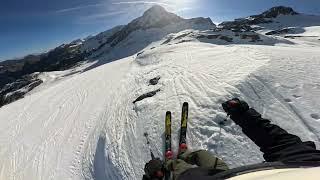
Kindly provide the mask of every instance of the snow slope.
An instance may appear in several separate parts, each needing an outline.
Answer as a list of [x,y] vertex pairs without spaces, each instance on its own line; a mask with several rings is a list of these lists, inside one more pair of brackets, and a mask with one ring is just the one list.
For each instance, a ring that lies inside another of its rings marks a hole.
[[262,29],[258,31],[260,34],[264,34],[273,30],[279,30],[287,28],[291,30],[287,33],[281,34],[276,36],[281,39],[281,36],[283,40],[283,37],[290,40],[294,39],[293,42],[297,45],[301,45],[303,46],[308,45],[313,46],[317,46],[319,45],[320,33],[320,16],[312,15],[301,14],[297,15],[291,16],[286,16],[280,15],[279,17],[275,18],[273,23],[259,24],[258,28]]
[[[151,139],[151,148],[157,156],[162,156],[163,122],[166,109],[173,112],[173,140],[177,141],[181,104],[187,100],[190,105],[190,118],[188,140],[191,149],[207,149],[221,157],[232,167],[264,161],[256,146],[242,133],[240,128],[230,121],[220,128],[218,124],[225,116],[219,104],[232,96],[241,96],[266,117],[272,117],[273,122],[282,126],[287,130],[300,136],[305,140],[314,140],[319,148],[320,126],[319,117],[320,75],[318,69],[320,62],[320,46],[304,48],[292,46],[216,45],[198,42],[190,42],[171,45],[160,45],[155,48],[147,49],[141,54],[110,63],[52,84],[26,97],[0,109],[0,147],[0,179],[138,179],[142,177],[144,164],[151,158],[142,133],[148,132]],[[142,94],[159,88],[162,90],[155,96],[133,104],[133,100]],[[159,75],[162,76],[157,86],[148,86],[148,80]]]
[[[117,56],[126,51],[131,53],[146,46],[140,53],[84,71],[82,70],[92,65],[88,63],[74,69],[60,72],[41,73],[40,78],[45,82],[32,91],[24,98],[0,108],[0,179],[72,179],[76,180],[141,179],[145,162],[150,160],[149,148],[143,135],[147,131],[151,142],[150,147],[156,156],[162,157],[163,147],[164,116],[167,110],[172,111],[173,123],[173,145],[176,153],[182,102],[189,101],[189,128],[187,133],[188,143],[191,150],[206,149],[224,159],[231,168],[263,161],[262,155],[256,145],[242,133],[240,128],[229,119],[223,127],[218,124],[227,116],[219,105],[226,100],[236,96],[244,99],[266,117],[290,132],[300,136],[304,140],[312,140],[320,148],[320,71],[320,41],[315,37],[301,37],[290,39],[279,36],[264,36],[267,31],[290,26],[300,27],[299,36],[319,36],[320,29],[318,23],[309,23],[304,19],[305,24],[295,25],[285,17],[281,17],[277,20],[285,25],[277,28],[274,24],[265,24],[264,30],[257,32],[263,35],[262,40],[256,43],[236,37],[233,42],[227,42],[221,39],[198,39],[199,35],[206,37],[214,37],[217,32],[209,30],[199,31],[209,28],[196,26],[195,30],[186,30],[180,33],[165,35],[178,29],[173,24],[161,29],[166,31],[161,34],[157,28],[136,31],[129,35],[127,39],[119,43],[118,47],[112,53]],[[132,103],[140,95],[157,89],[161,89],[156,95],[138,102]],[[157,85],[151,87],[147,81],[158,76],[162,77]],[[99,39],[91,39],[86,48],[93,48],[99,45]],[[224,35],[233,36],[232,31],[218,32]],[[104,42],[105,37],[111,35],[106,32],[100,35]],[[139,42],[144,45],[140,47],[132,47]],[[105,50],[100,58],[107,57]],[[152,41],[166,37],[156,42]],[[300,19],[308,16],[299,16]]]

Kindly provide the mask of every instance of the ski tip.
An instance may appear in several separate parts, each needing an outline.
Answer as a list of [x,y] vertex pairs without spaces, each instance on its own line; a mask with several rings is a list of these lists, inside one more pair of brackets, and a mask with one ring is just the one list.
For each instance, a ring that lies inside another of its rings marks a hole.
[[183,105],[184,106],[188,106],[188,102],[184,102]]
[[181,143],[179,146],[179,150],[182,151],[188,150],[187,149],[187,144],[185,143]]
[[168,159],[172,159],[173,157],[173,152],[169,150],[165,152],[165,157]]
[[167,111],[166,114],[171,114],[171,112],[169,111]]

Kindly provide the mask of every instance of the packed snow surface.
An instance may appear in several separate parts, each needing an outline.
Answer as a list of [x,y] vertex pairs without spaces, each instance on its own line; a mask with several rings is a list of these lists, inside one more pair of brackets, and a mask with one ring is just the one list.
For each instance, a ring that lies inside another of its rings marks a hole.
[[[217,45],[197,41],[174,44],[155,44],[146,48],[138,54],[79,73],[62,78],[65,73],[56,72],[40,75],[47,82],[37,88],[24,98],[13,103],[0,108],[0,179],[12,180],[25,179],[93,179],[97,180],[114,179],[141,179],[145,162],[150,160],[149,148],[143,135],[147,131],[151,140],[150,147],[156,156],[163,157],[164,116],[167,110],[172,111],[173,123],[173,145],[176,153],[182,102],[189,102],[189,119],[187,139],[190,150],[206,149],[225,160],[230,167],[262,162],[263,159],[258,147],[242,133],[241,128],[229,120],[222,126],[218,125],[226,116],[221,107],[221,103],[233,97],[241,97],[274,123],[306,140],[314,141],[320,148],[320,100],[320,45],[304,43],[300,40],[291,40],[300,44],[248,45]],[[132,103],[138,96],[157,89],[161,89],[156,95],[138,102]],[[148,81],[157,76],[162,77],[156,86],[149,85]]]

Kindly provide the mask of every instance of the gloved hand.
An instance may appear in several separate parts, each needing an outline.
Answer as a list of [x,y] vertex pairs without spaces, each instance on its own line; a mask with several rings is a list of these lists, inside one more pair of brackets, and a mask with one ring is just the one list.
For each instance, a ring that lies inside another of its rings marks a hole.
[[229,100],[223,103],[222,102],[222,106],[225,112],[226,112],[229,116],[230,114],[232,119],[232,116],[236,116],[240,115],[249,110],[249,108],[248,104],[244,101],[242,101],[237,98],[233,98],[232,100]]
[[164,165],[162,161],[158,158],[150,160],[148,163],[147,162],[144,169],[145,173],[145,175],[148,179],[157,180],[162,180],[164,176]]

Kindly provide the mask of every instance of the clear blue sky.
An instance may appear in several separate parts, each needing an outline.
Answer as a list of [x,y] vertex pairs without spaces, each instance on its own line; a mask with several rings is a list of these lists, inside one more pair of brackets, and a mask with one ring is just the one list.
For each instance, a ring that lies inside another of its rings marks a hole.
[[67,42],[106,30],[116,25],[125,24],[142,14],[146,9],[155,4],[159,4],[163,6],[168,10],[176,13],[181,16],[186,18],[202,16],[211,18],[214,22],[218,22],[260,13],[268,8],[279,5],[292,6],[296,11],[309,14],[320,14],[320,0],[141,0],[143,1],[135,0],[2,0],[0,8],[0,61],[6,59],[17,57],[32,53],[39,53]]

